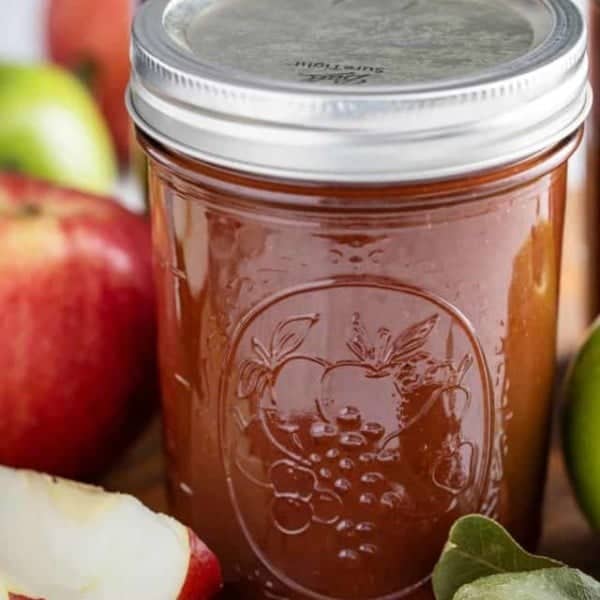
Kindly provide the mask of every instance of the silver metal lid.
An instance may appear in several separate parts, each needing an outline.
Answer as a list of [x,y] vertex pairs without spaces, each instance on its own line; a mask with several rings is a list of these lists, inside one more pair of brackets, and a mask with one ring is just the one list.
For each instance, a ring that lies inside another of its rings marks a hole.
[[132,56],[133,73],[128,95],[129,109],[138,127],[170,148],[211,163],[258,174],[295,179],[340,182],[368,182],[429,180],[461,175],[517,161],[549,147],[570,134],[583,122],[591,105],[584,19],[570,0],[151,0],[140,9],[134,23]]

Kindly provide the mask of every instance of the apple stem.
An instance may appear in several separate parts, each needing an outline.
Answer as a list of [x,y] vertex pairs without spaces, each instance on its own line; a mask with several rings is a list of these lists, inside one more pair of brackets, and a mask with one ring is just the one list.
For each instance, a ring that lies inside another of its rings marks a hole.
[[37,204],[32,203],[34,202],[27,202],[18,208],[17,216],[21,217],[26,218],[36,217],[42,214],[41,207]]
[[97,78],[97,67],[92,59],[87,58],[80,61],[75,67],[73,71],[75,75],[88,89],[92,89]]
[[16,205],[12,204],[5,204],[0,201],[0,218],[23,219],[28,219],[37,217],[43,214],[43,211],[41,206],[33,201],[26,201],[25,203]]

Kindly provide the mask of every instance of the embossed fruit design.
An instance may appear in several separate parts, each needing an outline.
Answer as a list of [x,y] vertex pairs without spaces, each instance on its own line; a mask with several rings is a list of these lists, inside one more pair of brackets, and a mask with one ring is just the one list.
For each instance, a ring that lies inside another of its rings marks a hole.
[[306,381],[307,371],[316,371],[319,377],[322,370],[327,363],[317,358],[293,354],[300,347],[309,331],[319,319],[317,314],[308,314],[287,319],[278,325],[273,334],[268,347],[262,344],[260,340],[254,337],[251,341],[253,351],[257,357],[243,362],[240,368],[238,388],[238,396],[243,399],[255,394],[260,396],[267,390],[272,405],[277,405],[278,397],[284,397],[286,392],[281,380],[291,373],[301,371],[302,379]]
[[[346,345],[347,357],[333,359],[302,351],[322,318],[316,313],[290,317],[277,323],[267,345],[257,336],[251,337],[249,346],[254,356],[241,362],[237,378],[237,405],[233,409],[240,434],[234,446],[236,468],[266,504],[273,533],[268,535],[275,555],[277,544],[285,545],[287,555],[296,553],[300,570],[307,539],[323,549],[319,562],[319,573],[368,568],[374,580],[340,584],[336,599],[359,593],[370,598],[375,580],[380,582],[379,595],[418,583],[419,578],[427,578],[432,561],[430,543],[417,550],[406,544],[406,538],[430,539],[441,521],[450,523],[466,508],[470,513],[477,447],[464,433],[461,425],[472,404],[470,389],[463,383],[474,362],[469,351],[457,362],[452,352],[453,325],[450,321],[445,358],[437,357],[429,340],[441,321],[437,313],[404,329],[395,337],[388,328],[379,328],[373,343],[359,313],[352,314]],[[409,572],[389,576],[389,569],[405,560],[422,566]]]
[[[384,445],[396,438],[400,431],[408,427],[430,408],[437,399],[435,392],[448,378],[448,373],[443,372],[445,367],[452,367],[434,359],[428,352],[421,350],[440,319],[435,315],[408,328],[394,339],[391,332],[386,328],[379,329],[375,344],[371,341],[359,314],[355,313],[352,318],[352,333],[346,345],[356,358],[335,363],[326,370],[321,382],[320,408],[323,413],[333,418],[343,404],[361,407],[362,416],[370,423],[397,423],[398,427],[388,433]],[[416,390],[422,392],[418,398],[414,398]]]

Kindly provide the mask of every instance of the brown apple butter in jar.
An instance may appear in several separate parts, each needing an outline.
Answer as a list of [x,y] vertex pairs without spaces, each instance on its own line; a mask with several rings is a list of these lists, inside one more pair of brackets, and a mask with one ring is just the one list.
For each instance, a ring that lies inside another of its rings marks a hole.
[[361,600],[430,599],[430,575],[453,522],[463,514],[480,513],[499,519],[529,548],[537,543],[547,455],[567,160],[577,145],[590,102],[583,19],[571,0],[302,0],[153,0],[141,9],[135,21],[129,106],[148,157],[158,300],[165,439],[171,509],[216,551],[225,570],[225,598],[285,600]]

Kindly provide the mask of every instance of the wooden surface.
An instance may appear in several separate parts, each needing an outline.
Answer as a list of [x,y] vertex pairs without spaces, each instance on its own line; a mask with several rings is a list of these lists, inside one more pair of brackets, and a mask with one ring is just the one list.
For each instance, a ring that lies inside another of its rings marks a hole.
[[[600,535],[595,536],[587,525],[574,500],[565,472],[560,451],[555,444],[550,461],[548,489],[545,510],[545,528],[541,551],[600,578]],[[123,460],[103,482],[107,488],[133,494],[153,509],[163,512],[167,511],[163,482],[164,466],[160,449],[160,427],[156,421],[134,446]]]

